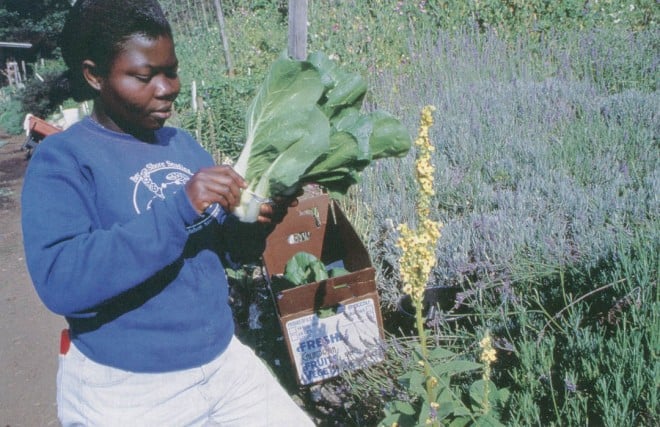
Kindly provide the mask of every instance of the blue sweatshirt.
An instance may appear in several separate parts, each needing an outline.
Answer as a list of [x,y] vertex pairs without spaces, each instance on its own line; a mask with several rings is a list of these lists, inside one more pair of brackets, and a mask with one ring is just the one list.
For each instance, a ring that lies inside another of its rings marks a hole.
[[212,360],[226,348],[235,330],[228,301],[228,285],[223,263],[228,258],[244,261],[258,256],[263,247],[264,231],[239,222],[216,204],[200,216],[190,202],[182,187],[197,170],[213,164],[211,156],[188,134],[178,129],[168,127],[158,130],[156,143],[142,142],[129,135],[106,130],[88,117],[65,131],[46,138],[35,151],[25,176],[22,197],[22,223],[27,264],[34,285],[45,306],[67,318],[72,339],[81,352],[98,363],[136,372],[165,372],[198,366]]

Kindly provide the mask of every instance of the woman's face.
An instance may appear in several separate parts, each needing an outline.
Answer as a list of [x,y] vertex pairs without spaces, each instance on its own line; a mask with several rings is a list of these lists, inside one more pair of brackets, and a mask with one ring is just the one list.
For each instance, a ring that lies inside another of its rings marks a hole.
[[156,39],[140,35],[135,35],[128,39],[112,63],[108,75],[100,78],[99,98],[95,101],[100,104],[95,110],[96,119],[104,126],[110,129],[140,137],[162,127],[167,119],[171,116],[173,104],[180,90],[180,82],[178,76],[178,62],[175,52],[173,40],[167,36],[160,36]]

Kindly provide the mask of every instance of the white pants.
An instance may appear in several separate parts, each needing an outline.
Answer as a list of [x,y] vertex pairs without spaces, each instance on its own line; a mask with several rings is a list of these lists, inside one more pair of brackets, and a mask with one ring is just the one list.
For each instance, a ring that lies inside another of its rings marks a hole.
[[72,344],[66,355],[60,355],[57,382],[58,416],[63,426],[141,426],[241,426],[313,426],[312,421],[293,401],[253,351],[234,337],[229,346],[219,357],[207,364],[193,369],[163,373],[133,373],[95,363],[86,357]]

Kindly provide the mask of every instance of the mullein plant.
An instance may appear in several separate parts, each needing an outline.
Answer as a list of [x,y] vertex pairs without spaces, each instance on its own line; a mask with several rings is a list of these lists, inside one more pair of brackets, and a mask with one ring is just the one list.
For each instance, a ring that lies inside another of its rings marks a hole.
[[481,414],[483,420],[492,424],[496,423],[498,414],[493,406],[500,406],[508,400],[510,394],[507,388],[498,389],[491,379],[492,371],[492,366],[497,360],[497,352],[493,345],[493,339],[488,329],[478,344],[481,350],[480,359],[483,365],[482,378],[474,382],[470,388],[470,394],[472,401],[472,408]]
[[[403,291],[410,296],[415,308],[415,316],[419,345],[413,351],[413,362],[411,370],[398,378],[407,391],[407,397],[389,402],[384,409],[385,417],[379,425],[395,427],[403,426],[478,425],[501,426],[493,406],[504,402],[508,396],[507,389],[499,390],[490,379],[492,363],[496,360],[496,351],[493,347],[491,337],[488,331],[480,342],[481,351],[480,358],[481,364],[466,360],[460,360],[457,354],[440,347],[430,348],[424,320],[423,307],[424,294],[431,272],[437,261],[435,249],[441,236],[442,223],[431,219],[431,207],[434,194],[434,167],[432,163],[433,146],[429,136],[429,131],[433,124],[434,106],[425,106],[422,110],[418,136],[415,141],[416,151],[415,173],[418,186],[416,208],[418,226],[415,230],[402,223],[398,228],[400,235],[396,245],[401,251],[399,262]],[[483,369],[483,376],[470,386],[470,403],[465,405],[460,394],[450,387],[451,376],[473,371]]]
[[[432,154],[434,149],[429,136],[429,131],[433,123],[433,114],[435,107],[429,105],[422,108],[419,133],[414,143],[417,150],[415,168],[418,187],[418,196],[416,204],[416,215],[420,222],[418,229],[413,229],[402,223],[398,228],[400,235],[396,245],[401,249],[402,254],[400,258],[400,276],[403,283],[403,291],[411,296],[415,309],[415,315],[417,331],[420,339],[421,355],[420,365],[423,367],[426,380],[426,386],[428,397],[432,395],[433,388],[437,385],[437,379],[431,375],[431,371],[428,361],[429,357],[423,315],[423,302],[425,289],[431,272],[436,263],[435,249],[441,234],[442,222],[431,220],[431,202],[435,193],[433,188],[434,178],[434,168],[432,162]],[[437,409],[434,401],[428,399],[432,409]]]
[[[439,403],[440,391],[445,389],[441,383],[441,378],[434,374],[431,356],[424,324],[423,305],[424,293],[432,270],[436,263],[435,249],[441,234],[442,223],[431,219],[431,203],[435,193],[433,186],[434,182],[434,167],[432,163],[432,156],[434,149],[429,136],[429,131],[433,124],[433,114],[435,107],[429,105],[422,108],[419,133],[415,141],[416,153],[415,168],[417,187],[416,213],[418,221],[418,228],[414,229],[403,223],[398,228],[400,236],[396,243],[401,251],[400,262],[400,275],[403,285],[403,291],[410,296],[415,308],[416,327],[419,339],[419,348],[413,355],[417,364],[414,369],[400,378],[401,383],[406,385],[411,398],[407,401],[394,401],[385,408],[386,417],[381,424],[391,426],[415,424],[428,425],[439,425],[440,418],[438,410],[444,410]],[[421,373],[415,368],[421,368]]]

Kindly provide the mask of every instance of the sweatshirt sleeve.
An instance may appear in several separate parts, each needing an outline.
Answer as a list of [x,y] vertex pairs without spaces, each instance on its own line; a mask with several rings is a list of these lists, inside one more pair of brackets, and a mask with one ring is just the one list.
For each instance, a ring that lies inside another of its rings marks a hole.
[[134,287],[177,260],[181,255],[188,238],[186,227],[198,218],[184,191],[180,190],[172,197],[154,203],[151,209],[122,224],[116,224],[106,230],[95,226],[94,192],[73,156],[68,153],[50,149],[44,140],[31,159],[25,176],[22,194],[22,223],[27,266],[38,294],[46,306],[55,313],[71,317],[84,317],[93,313],[93,309],[101,303]]

